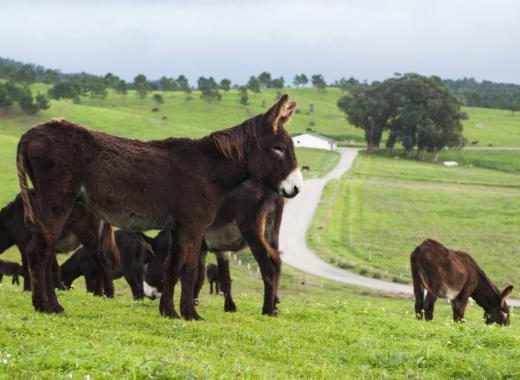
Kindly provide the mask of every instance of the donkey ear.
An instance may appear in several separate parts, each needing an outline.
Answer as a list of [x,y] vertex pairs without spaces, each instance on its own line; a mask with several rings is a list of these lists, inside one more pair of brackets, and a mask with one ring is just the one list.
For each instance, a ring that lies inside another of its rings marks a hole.
[[269,125],[272,127],[272,131],[275,133],[287,123],[289,122],[291,117],[293,113],[296,109],[297,104],[293,101],[289,102],[289,96],[285,93],[268,111],[266,114]]
[[511,295],[513,288],[513,287],[514,286],[510,285],[503,290],[500,296],[501,304],[503,304],[506,299]]

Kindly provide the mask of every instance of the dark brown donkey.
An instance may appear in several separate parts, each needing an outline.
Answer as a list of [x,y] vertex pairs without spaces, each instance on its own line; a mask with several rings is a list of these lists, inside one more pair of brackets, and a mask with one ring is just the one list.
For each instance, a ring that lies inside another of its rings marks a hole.
[[[46,286],[46,273],[54,245],[75,203],[80,202],[109,224],[131,231],[158,229],[172,231],[170,253],[164,268],[164,285],[160,305],[161,315],[168,317],[178,317],[173,304],[174,287],[180,275],[182,287],[180,313],[187,319],[200,319],[195,309],[194,289],[203,234],[214,219],[218,205],[224,197],[248,178],[253,178],[287,198],[297,196],[303,183],[296,159],[292,140],[284,128],[296,108],[296,103],[289,101],[285,94],[265,113],[247,120],[235,127],[213,133],[201,139],[172,138],[146,142],[122,138],[91,130],[63,120],[53,120],[33,128],[23,135],[18,146],[17,166],[26,219],[33,227],[33,235],[27,250],[33,291],[33,304],[36,310],[51,313],[63,311],[52,288]],[[28,195],[27,175],[32,180],[36,195],[33,202]]]
[[[214,221],[208,228],[204,236],[205,242],[203,249],[213,251],[217,258],[220,288],[225,297],[224,310],[231,312],[237,311],[231,292],[231,282],[228,251],[236,252],[249,246],[260,268],[264,285],[264,300],[262,314],[273,315],[277,313],[276,305],[278,301],[277,294],[279,280],[281,272],[281,261],[278,246],[279,232],[284,204],[283,198],[275,192],[251,178],[226,196],[219,207]],[[155,253],[147,267],[145,278],[147,283],[158,291],[162,291],[162,279],[160,275],[167,252],[169,241],[169,234],[162,232],[150,242]],[[205,252],[201,257],[195,292],[195,298],[199,295],[204,279]]]
[[[106,256],[118,255],[117,248],[113,241],[112,230],[109,225],[102,223],[80,205],[76,205],[72,210],[53,248],[53,253],[67,253],[76,249],[82,244],[91,255],[97,266],[106,265]],[[0,254],[15,244],[21,254],[24,270],[27,274],[27,251],[31,236],[31,232],[24,222],[24,206],[20,193],[13,201],[0,210]],[[48,284],[53,287],[62,288],[57,261],[53,255],[50,264],[52,271],[52,281]],[[113,290],[112,279],[104,285],[105,296],[113,297]],[[24,279],[24,290],[31,290],[27,275]],[[31,189],[26,196],[34,200],[34,193]],[[97,291],[95,295],[101,295],[101,291]]]
[[[114,280],[124,276],[131,289],[134,299],[139,300],[143,299],[145,294],[143,286],[144,268],[145,263],[153,254],[151,247],[145,239],[142,233],[119,230],[114,233],[120,257],[110,257],[110,264]],[[70,258],[62,264],[60,268],[62,281],[66,288],[70,289],[74,281],[80,276],[84,276],[86,285],[87,292],[91,292],[96,293],[100,288],[102,283],[102,279],[99,274],[96,264],[93,258],[86,249],[82,247],[72,254]]]
[[[210,286],[210,294],[213,294],[215,289],[215,293],[217,296],[220,292],[218,268],[215,264],[211,263],[206,266],[206,275],[208,282]],[[200,273],[199,271],[199,275],[200,277]]]
[[4,275],[8,276],[12,276],[12,285],[19,285],[19,276],[25,278],[25,273],[22,266],[20,264],[8,261],[0,260],[0,283],[1,283]]
[[[451,301],[454,321],[461,321],[464,317],[464,312],[470,296],[485,310],[484,316],[487,324],[496,323],[504,325],[509,324],[510,311],[505,299],[512,293],[513,286],[508,286],[501,293],[471,256],[463,252],[449,249],[433,239],[427,239],[411,253],[411,265],[415,298],[415,311],[418,318],[422,320],[423,312],[426,320],[433,320],[434,304],[438,297],[446,297]],[[424,298],[424,289],[428,291]]]

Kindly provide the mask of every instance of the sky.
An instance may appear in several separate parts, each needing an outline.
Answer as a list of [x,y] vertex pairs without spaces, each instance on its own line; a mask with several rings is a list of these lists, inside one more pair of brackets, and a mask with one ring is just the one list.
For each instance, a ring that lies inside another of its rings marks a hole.
[[141,72],[152,80],[164,75],[174,77],[184,73],[192,82],[200,76],[212,76],[216,79],[229,78],[235,83],[245,83],[249,77],[268,70],[274,77],[283,76],[289,84],[296,73],[321,74],[329,81],[352,76],[361,80],[382,80],[398,73],[413,72],[450,78],[471,77],[501,82],[520,83],[520,0],[465,0],[413,0],[275,1],[271,0],[141,1],[62,0],[22,1],[0,0],[0,57],[38,64],[66,72],[87,72],[100,75],[111,72],[129,81]]

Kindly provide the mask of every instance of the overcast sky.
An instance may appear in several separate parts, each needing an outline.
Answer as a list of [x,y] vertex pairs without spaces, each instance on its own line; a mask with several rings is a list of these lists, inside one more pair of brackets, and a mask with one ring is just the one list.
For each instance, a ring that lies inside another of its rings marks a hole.
[[478,0],[411,0],[281,1],[261,0],[239,1],[126,1],[76,0],[19,1],[0,0],[0,56],[60,69],[64,72],[87,72],[101,75],[112,72],[128,80],[143,72],[150,80],[165,75],[175,77],[182,73],[194,80],[200,76],[227,77],[242,84],[252,74],[268,71],[274,76],[283,76],[291,83],[295,73],[322,73],[328,81],[350,76],[371,81],[392,76],[394,72],[416,72],[427,75],[435,74],[445,78],[460,78],[466,76],[496,81],[520,83],[520,0]]

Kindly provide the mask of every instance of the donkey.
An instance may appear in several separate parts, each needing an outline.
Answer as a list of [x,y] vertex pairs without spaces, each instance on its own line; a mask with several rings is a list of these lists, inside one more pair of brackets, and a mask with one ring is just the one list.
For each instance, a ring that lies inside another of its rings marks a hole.
[[[276,305],[279,301],[277,295],[278,286],[281,273],[281,261],[278,246],[279,233],[284,204],[284,199],[278,193],[274,192],[254,179],[249,179],[236,189],[227,195],[219,206],[215,219],[205,232],[203,245],[199,263],[199,274],[195,287],[195,296],[197,300],[204,280],[205,251],[210,250],[216,253],[220,288],[224,295],[224,310],[228,312],[236,312],[236,306],[231,293],[231,282],[228,251],[239,251],[249,246],[259,266],[264,284],[264,300],[262,313],[268,315],[277,315]],[[169,241],[169,235],[162,231],[156,238],[151,241],[155,255],[147,266],[145,278],[146,283],[158,291],[162,291],[161,270],[166,257]]]
[[[99,268],[107,255],[118,255],[117,248],[113,241],[112,230],[110,226],[101,222],[92,214],[87,211],[80,205],[76,205],[71,212],[53,248],[52,253],[67,253],[76,249],[82,244],[93,256],[93,260]],[[27,266],[27,251],[31,236],[31,232],[24,220],[24,206],[22,197],[19,193],[13,201],[0,210],[0,254],[15,244],[21,254],[22,263],[25,273],[29,273]],[[54,255],[49,264],[52,271],[52,287],[63,288],[59,274],[59,267]],[[113,289],[112,280],[104,286],[104,294],[109,297],[113,297]],[[28,276],[24,276],[24,290],[31,290],[30,282]],[[30,190],[26,196],[34,202],[35,196],[34,191]],[[101,289],[94,294],[101,295]]]
[[[422,319],[424,310],[425,320],[433,320],[434,304],[438,297],[447,297],[451,302],[454,321],[461,321],[464,317],[464,312],[470,296],[484,309],[484,316],[486,324],[497,323],[503,325],[508,325],[510,320],[510,311],[505,299],[512,293],[513,286],[507,286],[501,293],[471,256],[466,253],[449,249],[433,239],[427,239],[414,250],[411,255],[411,266],[415,298],[415,311],[418,319]],[[424,289],[428,291],[424,298]]]
[[[180,310],[185,320],[201,319],[195,310],[194,287],[197,276],[199,254],[204,233],[215,217],[217,208],[222,199],[248,178],[253,178],[285,197],[294,197],[300,192],[303,182],[297,163],[292,140],[284,128],[296,108],[296,102],[289,102],[288,95],[284,95],[265,113],[253,117],[234,127],[213,133],[201,139],[171,138],[146,142],[122,138],[91,130],[64,120],[53,120],[32,128],[22,136],[18,146],[17,167],[26,220],[33,228],[32,239],[27,249],[32,285],[33,306],[39,312],[58,313],[63,311],[53,288],[48,286],[48,264],[54,246],[75,203],[83,204],[103,221],[126,230],[137,231],[157,229],[170,231],[172,244],[164,267],[163,288],[159,309],[162,317],[179,318],[173,304],[174,286],[180,276],[182,286]],[[35,188],[35,200],[29,197],[27,175]],[[103,268],[103,277],[108,280],[110,276],[108,268]]]
[[[144,266],[153,254],[151,247],[142,234],[122,230],[118,230],[114,234],[120,257],[110,257],[110,265],[113,275],[113,279],[124,277],[130,287],[135,300],[140,300],[144,298],[145,293],[143,288]],[[93,258],[83,246],[75,252],[67,261],[63,263],[60,269],[63,283],[67,289],[71,288],[73,282],[80,276],[84,276],[85,278],[87,292],[96,293],[101,287],[102,279],[99,275],[97,266]]]
[[19,285],[19,276],[25,278],[25,273],[22,266],[20,264],[8,261],[0,260],[0,283],[1,283],[4,275],[8,276],[12,276],[12,285]]
[[217,265],[216,265],[212,263],[207,265],[206,270],[206,276],[208,280],[210,287],[210,294],[213,294],[215,287],[215,294],[218,295],[220,291],[219,290],[219,276],[218,269]]

